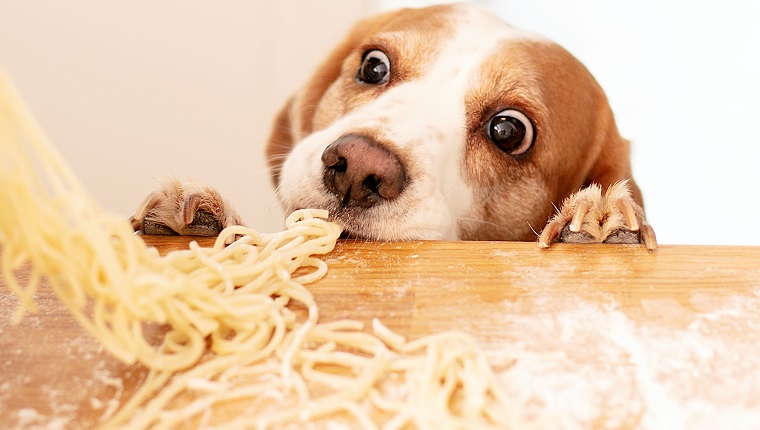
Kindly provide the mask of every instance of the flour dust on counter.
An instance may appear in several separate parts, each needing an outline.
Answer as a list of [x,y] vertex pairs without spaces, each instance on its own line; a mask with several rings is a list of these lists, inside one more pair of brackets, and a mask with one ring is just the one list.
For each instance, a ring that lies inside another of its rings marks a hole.
[[510,301],[501,303],[504,329],[519,333],[522,340],[510,351],[517,356],[514,365],[498,375],[503,384],[529,414],[549,419],[552,428],[572,429],[599,428],[681,429],[760,428],[760,344],[749,339],[760,339],[760,287],[749,294],[716,295],[703,293],[693,294],[685,304],[669,299],[643,301],[635,308],[624,308],[611,294],[599,292],[597,301],[546,294],[529,298],[537,308],[557,311],[538,314],[524,314],[526,304]]
[[[13,324],[9,318],[0,318],[0,350],[4,351],[0,366],[0,422],[5,428],[30,430],[34,429],[59,430],[74,428],[92,428],[97,425],[99,417],[111,417],[132,390],[125,386],[125,381],[142,379],[146,372],[134,366],[125,366],[111,356],[72,319],[64,305],[46,288],[42,288],[34,297],[38,312],[25,318],[17,324]],[[14,309],[18,304],[18,298],[4,286],[0,284],[0,309]],[[22,333],[28,345],[13,344],[20,337],[16,333]],[[32,394],[38,399],[33,405],[24,401]],[[35,349],[34,345],[45,345]]]

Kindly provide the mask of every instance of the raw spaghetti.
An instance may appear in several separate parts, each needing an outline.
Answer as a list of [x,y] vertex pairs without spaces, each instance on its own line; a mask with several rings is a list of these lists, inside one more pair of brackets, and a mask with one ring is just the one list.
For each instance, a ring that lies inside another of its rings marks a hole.
[[[339,415],[365,428],[515,428],[524,426],[510,399],[495,384],[494,374],[471,336],[453,332],[435,334],[409,342],[374,319],[371,334],[357,321],[318,322],[318,307],[311,293],[302,285],[318,280],[328,271],[324,262],[313,256],[331,252],[342,229],[327,220],[327,212],[315,210],[298,211],[288,218],[285,232],[265,236],[242,226],[225,228],[212,248],[202,248],[193,242],[188,250],[161,255],[134,235],[127,220],[104,212],[85,191],[34,122],[4,74],[0,73],[0,238],[3,278],[21,301],[14,320],[36,310],[33,296],[43,277],[78,322],[111,353],[126,364],[138,362],[150,370],[142,386],[114,415],[102,417],[102,428],[171,428],[191,426],[225,429],[274,427]],[[30,263],[31,275],[23,286],[14,276],[15,269]],[[295,304],[306,308],[305,317],[296,317]],[[157,326],[166,332],[157,338],[152,333]],[[241,237],[226,247],[226,240]],[[235,414],[223,413],[228,406]]]

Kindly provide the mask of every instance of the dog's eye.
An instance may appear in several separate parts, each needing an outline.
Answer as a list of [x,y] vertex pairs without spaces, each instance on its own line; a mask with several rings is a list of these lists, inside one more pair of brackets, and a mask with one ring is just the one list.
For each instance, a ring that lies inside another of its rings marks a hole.
[[502,150],[511,155],[519,155],[525,153],[532,145],[534,138],[534,131],[531,121],[522,113],[516,110],[510,109],[499,112],[487,122],[487,132],[490,140]]
[[373,50],[366,53],[357,74],[357,79],[364,83],[376,85],[385,83],[389,80],[391,67],[390,62],[386,54],[378,50]]

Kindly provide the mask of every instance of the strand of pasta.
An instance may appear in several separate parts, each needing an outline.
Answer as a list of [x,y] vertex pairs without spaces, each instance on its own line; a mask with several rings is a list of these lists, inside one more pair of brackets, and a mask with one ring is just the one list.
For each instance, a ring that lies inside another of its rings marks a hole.
[[[135,235],[126,220],[104,213],[79,183],[39,129],[7,79],[0,72],[0,243],[2,247],[1,275],[21,301],[13,319],[37,310],[33,298],[44,277],[77,321],[114,356],[126,363],[139,362],[149,370],[145,381],[125,403],[102,423],[103,428],[173,428],[193,423],[220,428],[268,428],[280,424],[341,414],[351,417],[364,428],[399,429],[411,425],[423,428],[514,428],[524,424],[507,395],[496,385],[494,374],[474,340],[468,335],[452,332],[436,334],[409,342],[374,319],[371,334],[357,320],[320,323],[317,303],[304,285],[324,277],[328,266],[315,256],[331,252],[341,232],[340,227],[327,221],[327,212],[311,210],[295,212],[286,221],[286,231],[266,236],[241,226],[225,228],[210,249],[191,244],[190,249],[161,256]],[[231,418],[222,415],[225,405],[244,401],[256,406]],[[21,285],[13,273],[25,264],[31,264],[31,276]],[[289,308],[296,301],[307,311],[299,316]],[[384,385],[401,383],[401,390],[385,392]],[[162,336],[152,333],[161,326]]]

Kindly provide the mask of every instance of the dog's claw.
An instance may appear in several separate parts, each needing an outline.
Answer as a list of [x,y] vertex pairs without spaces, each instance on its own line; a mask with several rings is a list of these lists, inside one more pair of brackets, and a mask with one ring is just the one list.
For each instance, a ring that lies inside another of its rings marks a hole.
[[571,232],[580,232],[584,218],[585,218],[590,208],[589,202],[586,200],[584,200],[579,202],[577,206],[571,222],[569,226]]
[[657,242],[655,233],[652,227],[648,224],[644,224],[641,229],[640,236],[641,234],[641,239],[647,249],[653,251],[657,249]]
[[643,244],[648,250],[655,250],[657,246],[654,230],[646,221],[643,210],[633,199],[626,182],[619,182],[609,187],[603,196],[599,185],[593,184],[566,199],[559,211],[547,224],[539,238],[539,247],[548,248],[553,242],[586,243],[610,243]]
[[192,223],[199,208],[202,200],[199,194],[194,193],[190,194],[185,198],[183,212],[183,216],[185,224],[188,225]]
[[544,248],[549,248],[552,243],[555,242],[559,234],[561,228],[559,223],[554,222],[550,222],[543,230],[539,238],[539,247]]
[[637,216],[635,208],[633,206],[634,202],[629,198],[619,198],[617,202],[618,209],[622,212],[626,220],[628,226],[631,231],[639,231],[640,227]]

